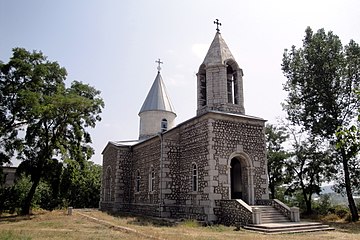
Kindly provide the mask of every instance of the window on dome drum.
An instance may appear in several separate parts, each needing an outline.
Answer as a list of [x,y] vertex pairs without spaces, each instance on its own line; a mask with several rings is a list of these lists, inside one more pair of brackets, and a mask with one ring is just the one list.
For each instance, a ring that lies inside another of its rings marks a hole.
[[150,168],[149,181],[149,191],[152,192],[154,191],[155,183],[155,171],[153,167]]
[[168,125],[168,123],[167,119],[162,119],[161,124],[161,132],[167,131]]
[[228,99],[228,103],[235,104],[239,104],[238,87],[238,83],[237,74],[230,65],[227,68],[227,89]]
[[140,172],[141,171],[137,170],[136,175],[136,185],[135,183],[136,188],[136,192],[140,192],[140,181],[141,179]]
[[104,192],[104,201],[111,201],[111,168],[109,165],[106,171],[105,177]]
[[198,171],[197,166],[194,162],[192,165],[192,191],[198,191]]

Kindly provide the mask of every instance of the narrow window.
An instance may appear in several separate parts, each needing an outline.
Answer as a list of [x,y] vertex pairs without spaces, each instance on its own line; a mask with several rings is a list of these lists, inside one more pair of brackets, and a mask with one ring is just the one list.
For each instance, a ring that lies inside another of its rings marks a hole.
[[168,127],[168,123],[167,119],[162,119],[161,124],[161,132],[162,132],[166,131]]
[[237,73],[233,69],[230,65],[227,68],[227,87],[228,103],[235,104],[239,104],[239,100],[238,85]]
[[155,171],[153,167],[151,167],[149,177],[149,190],[150,192],[154,191],[155,181]]
[[198,171],[197,166],[194,162],[192,165],[192,191],[198,191]]
[[111,168],[109,165],[106,171],[105,177],[104,192],[104,200],[107,201],[111,201]]
[[140,181],[141,179],[140,172],[141,171],[137,170],[136,177],[136,192],[140,192]]
[[231,66],[228,66],[227,69],[227,87],[228,103],[234,104],[234,86],[233,71]]
[[200,93],[200,106],[205,106],[207,104],[207,100],[206,87],[207,89],[206,82],[206,74],[204,73],[202,74],[200,74],[200,80],[199,78],[200,84],[199,83],[200,87],[199,85],[200,91],[199,89]]

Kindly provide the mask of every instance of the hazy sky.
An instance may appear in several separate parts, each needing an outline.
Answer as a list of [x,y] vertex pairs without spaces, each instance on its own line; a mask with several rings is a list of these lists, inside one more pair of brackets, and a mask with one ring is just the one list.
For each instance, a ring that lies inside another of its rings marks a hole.
[[176,122],[180,123],[194,116],[196,112],[196,73],[216,32],[213,22],[217,17],[222,24],[221,32],[233,55],[244,72],[245,114],[265,118],[271,123],[276,123],[277,117],[284,115],[280,104],[287,95],[281,88],[285,80],[281,70],[282,52],[293,45],[301,46],[306,27],[309,26],[315,31],[320,28],[332,31],[340,37],[344,46],[351,38],[360,44],[360,1],[356,0],[310,0],[293,1],[227,0],[218,1],[202,0],[183,0],[179,1],[161,0],[65,0],[58,1],[32,0],[0,0],[0,60],[8,62],[13,47],[23,47],[29,50],[41,50],[50,60],[59,62],[68,72],[68,84],[75,79],[91,85],[100,90],[106,105],[102,115],[103,120],[91,132],[96,153],[92,160],[97,163],[102,163],[101,152],[109,140],[126,140],[138,138],[139,120],[138,113],[157,73],[155,60],[159,58],[164,62],[161,73],[178,116]]

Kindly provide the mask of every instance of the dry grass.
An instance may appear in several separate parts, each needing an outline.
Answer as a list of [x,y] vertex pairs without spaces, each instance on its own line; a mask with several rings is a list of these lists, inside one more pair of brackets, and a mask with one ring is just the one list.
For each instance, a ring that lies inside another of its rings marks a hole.
[[81,211],[75,210],[72,216],[67,216],[64,211],[42,212],[37,212],[30,217],[4,217],[0,218],[0,240],[5,239],[134,239],[138,240],[143,239],[168,239],[181,240],[202,239],[206,240],[217,239],[240,239],[244,240],[257,239],[287,239],[285,240],[320,239],[328,240],[335,239],[360,239],[360,223],[335,223],[330,224],[337,229],[336,231],[311,233],[272,235],[266,235],[243,230],[237,231],[233,228],[219,225],[203,227],[192,221],[186,221],[179,224],[172,224],[162,221],[139,217],[128,216],[124,215],[120,216],[112,216],[102,212],[94,210],[88,211]]

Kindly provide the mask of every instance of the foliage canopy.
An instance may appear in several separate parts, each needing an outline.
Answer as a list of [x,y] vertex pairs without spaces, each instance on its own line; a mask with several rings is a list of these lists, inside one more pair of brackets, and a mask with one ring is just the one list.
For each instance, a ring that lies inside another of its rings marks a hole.
[[14,48],[9,63],[0,63],[0,114],[1,124],[0,128],[1,148],[2,152],[8,157],[15,155],[17,159],[22,160],[20,168],[24,169],[31,177],[32,186],[23,207],[23,213],[28,213],[33,195],[40,180],[54,178],[53,171],[61,160],[72,159],[80,163],[90,159],[94,151],[90,146],[91,138],[86,129],[90,127],[95,127],[96,122],[101,120],[100,116],[104,103],[100,96],[100,92],[89,85],[75,81],[67,88],[65,82],[67,74],[65,68],[60,67],[59,63],[50,61],[42,53],[37,51],[29,52],[22,48]]

